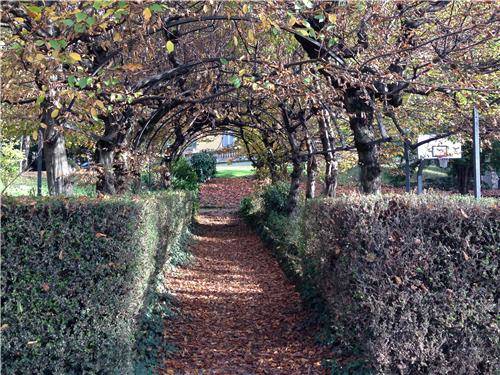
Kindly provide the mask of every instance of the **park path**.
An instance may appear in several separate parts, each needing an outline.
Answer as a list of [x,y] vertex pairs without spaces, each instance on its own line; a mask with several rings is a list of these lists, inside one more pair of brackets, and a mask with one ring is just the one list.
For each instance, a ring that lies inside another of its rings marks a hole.
[[181,313],[175,318],[166,323],[166,341],[179,349],[165,360],[163,373],[173,374],[322,374],[321,365],[323,350],[315,344],[312,335],[304,325],[307,313],[302,309],[299,296],[285,276],[276,261],[265,248],[260,240],[237,215],[234,208],[201,209],[197,219],[196,238],[191,250],[195,260],[187,267],[179,269],[176,273],[167,275],[167,286],[178,301]]

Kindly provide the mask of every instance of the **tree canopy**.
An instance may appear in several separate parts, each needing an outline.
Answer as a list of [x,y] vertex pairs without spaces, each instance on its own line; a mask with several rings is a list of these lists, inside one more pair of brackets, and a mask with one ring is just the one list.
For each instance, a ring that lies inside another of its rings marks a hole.
[[345,151],[356,151],[361,172],[359,185],[366,194],[380,191],[380,163],[402,152],[403,143],[415,149],[419,133],[468,137],[472,105],[480,108],[485,140],[498,139],[498,10],[495,2],[439,1],[312,1],[308,0],[247,2],[231,1],[136,1],[97,0],[92,2],[2,2],[2,97],[4,138],[30,135],[43,128],[44,152],[51,194],[69,193],[71,172],[66,159],[67,143],[93,148],[99,174],[98,190],[107,193],[123,192],[145,158],[155,157],[162,162],[165,184],[169,184],[169,167],[188,145],[203,136],[230,132],[237,136],[256,167],[268,170],[273,179],[284,173],[279,167],[291,162],[290,211],[296,205],[296,192],[304,163],[313,182],[318,158],[325,160],[325,194],[334,196],[338,163]]

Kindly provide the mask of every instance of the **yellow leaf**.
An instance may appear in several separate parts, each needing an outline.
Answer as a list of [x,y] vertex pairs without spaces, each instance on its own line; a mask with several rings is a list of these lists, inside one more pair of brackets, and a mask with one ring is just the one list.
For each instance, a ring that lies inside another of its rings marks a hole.
[[51,116],[50,114],[51,118],[55,119],[53,118],[56,118],[59,114],[59,109],[55,109],[51,112]]
[[122,41],[122,37],[120,33],[118,32],[116,32],[113,36],[113,40],[116,42]]
[[36,53],[35,60],[36,61],[40,61],[44,60],[44,55],[39,53],[37,55]]
[[238,40],[236,36],[233,36],[233,42],[235,46],[238,46]]
[[289,27],[293,27],[297,21],[296,17],[295,16],[291,16],[291,17],[288,22],[289,23],[287,23]]
[[248,4],[244,4],[242,9],[243,11],[243,13],[247,13],[249,9]]
[[245,69],[241,69],[239,72],[239,76],[243,76],[245,74],[246,70]]
[[151,10],[149,8],[145,8],[143,12],[143,16],[147,23],[151,18],[152,16]]
[[337,18],[335,14],[328,14],[328,19],[330,23],[334,23],[336,22],[336,18]]
[[80,61],[81,61],[81,57],[80,54],[79,54],[75,52],[70,52],[69,55],[70,59],[75,62]]
[[254,43],[255,41],[255,37],[253,31],[254,30],[249,30],[248,33],[248,39],[250,43]]
[[95,108],[91,108],[91,113],[92,117],[97,118],[97,110]]
[[99,100],[97,100],[95,101],[95,105],[96,105],[103,110],[105,110],[105,107],[103,102]]
[[166,49],[168,53],[172,53],[173,52],[175,47],[173,42],[169,40],[170,41],[167,41],[166,45]]

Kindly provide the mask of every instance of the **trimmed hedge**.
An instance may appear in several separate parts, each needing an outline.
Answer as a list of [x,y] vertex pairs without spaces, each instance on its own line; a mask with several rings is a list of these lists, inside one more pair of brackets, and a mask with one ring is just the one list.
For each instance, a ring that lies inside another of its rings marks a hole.
[[133,373],[134,363],[137,359],[135,346],[145,315],[154,299],[155,280],[181,239],[191,221],[192,211],[191,197],[188,193],[170,192],[140,198],[84,199],[49,198],[40,200],[5,198],[2,204],[2,278],[1,282],[2,300],[1,312],[2,316],[2,373],[113,373],[122,374]]
[[[500,210],[497,202],[477,203],[468,199],[427,195],[421,197],[409,196],[353,196],[327,200],[314,200],[305,206],[300,217],[296,219],[298,233],[291,235],[284,232],[285,222],[277,224],[274,213],[259,211],[245,202],[247,217],[278,245],[275,250],[300,285],[306,285],[317,294],[316,302],[322,300],[328,313],[327,325],[332,333],[332,339],[337,358],[355,358],[359,370],[372,373],[493,374],[500,366],[498,311],[498,258],[500,239]],[[288,238],[288,247],[277,237]]]

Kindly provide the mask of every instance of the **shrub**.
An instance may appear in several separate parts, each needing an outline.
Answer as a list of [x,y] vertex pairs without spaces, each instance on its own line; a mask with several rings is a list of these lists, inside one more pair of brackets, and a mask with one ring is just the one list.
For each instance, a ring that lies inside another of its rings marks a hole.
[[207,152],[201,152],[192,155],[190,162],[192,166],[198,177],[199,182],[204,182],[209,179],[215,176],[216,172],[216,158],[211,154]]
[[290,184],[286,182],[281,182],[276,184],[270,185],[265,189],[262,195],[264,206],[265,212],[273,212],[282,213],[286,212],[288,194],[290,188]]
[[182,157],[175,161],[172,168],[172,187],[175,189],[194,191],[198,191],[198,177],[196,172],[186,158]]
[[19,164],[22,159],[23,161],[23,154],[21,150],[15,148],[13,143],[3,142],[0,145],[0,186],[5,186],[18,174],[19,170]]
[[325,299],[332,317],[331,326],[337,337],[337,344],[352,352],[359,352],[377,373],[493,373],[498,366],[498,327],[495,317],[498,270],[498,245],[500,241],[500,218],[498,207],[490,207],[452,198],[434,197],[395,196],[389,197],[354,197],[314,202],[307,207],[304,214],[305,257],[314,261],[314,279]]
[[476,202],[455,197],[406,195],[408,196],[355,196],[309,202],[303,210],[298,231],[298,238],[290,233],[292,226],[268,213],[253,214],[249,217],[266,239],[272,238],[273,249],[286,270],[291,270],[305,300],[316,307],[323,303],[326,311],[324,326],[327,338],[344,358],[352,358],[351,364],[361,371],[384,374],[391,373],[411,374],[416,373],[451,374],[494,373],[499,366],[500,354],[497,315],[498,245],[500,241],[500,212],[497,201]]
[[107,200],[78,198],[74,199],[53,198],[41,200],[5,198],[2,207],[2,304],[1,308],[2,318],[2,372],[7,373],[133,373],[136,339],[142,334],[140,330],[152,299],[155,279],[174,251],[191,218],[190,195],[179,192],[172,192],[140,198],[115,198]]

